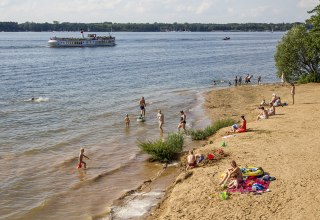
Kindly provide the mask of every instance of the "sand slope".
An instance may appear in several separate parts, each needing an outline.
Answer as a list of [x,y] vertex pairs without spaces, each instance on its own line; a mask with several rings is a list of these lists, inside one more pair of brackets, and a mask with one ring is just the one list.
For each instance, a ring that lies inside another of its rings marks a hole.
[[[320,219],[320,98],[320,85],[316,84],[309,84],[296,86],[296,105],[291,105],[290,86],[273,85],[253,86],[247,86],[208,92],[205,104],[212,119],[232,116],[236,118],[241,114],[246,114],[250,131],[246,133],[238,134],[234,137],[225,139],[227,146],[223,149],[231,155],[212,166],[193,169],[191,176],[174,185],[168,192],[167,197],[147,219]],[[223,201],[218,196],[221,189],[218,185],[221,173],[228,167],[231,160],[235,160],[241,166],[252,164],[263,167],[265,171],[278,178],[270,184],[271,191],[261,195],[245,194],[232,194],[229,200]],[[276,115],[267,120],[258,121],[254,120],[258,112],[257,107],[264,96],[268,102],[274,92],[290,105],[282,108],[277,106]],[[215,143],[206,146],[204,150],[220,147],[221,139],[229,129],[223,129],[211,138]]]

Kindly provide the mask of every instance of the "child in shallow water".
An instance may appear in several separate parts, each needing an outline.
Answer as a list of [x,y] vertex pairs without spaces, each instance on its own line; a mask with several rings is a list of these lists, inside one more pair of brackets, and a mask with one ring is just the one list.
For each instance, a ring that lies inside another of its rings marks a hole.
[[86,164],[83,160],[84,157],[88,159],[90,158],[85,155],[84,154],[84,148],[81,148],[80,151],[79,157],[79,161],[78,168],[82,168],[82,163],[84,165],[84,169],[86,169]]
[[130,123],[130,120],[128,114],[126,114],[126,116],[124,120],[126,127],[129,127]]

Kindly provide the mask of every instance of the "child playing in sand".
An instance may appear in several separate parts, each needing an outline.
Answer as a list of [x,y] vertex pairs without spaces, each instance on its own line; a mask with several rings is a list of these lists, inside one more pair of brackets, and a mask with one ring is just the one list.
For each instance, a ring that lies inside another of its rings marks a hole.
[[84,157],[88,159],[90,158],[85,155],[84,154],[84,148],[81,148],[80,151],[79,157],[79,161],[78,168],[82,168],[82,164],[84,164],[84,169],[86,169],[86,164],[83,160],[83,156]]
[[128,114],[126,114],[126,116],[124,120],[126,127],[129,127],[130,123],[130,120]]
[[187,158],[187,160],[188,166],[187,164],[186,170],[190,169],[189,168],[191,169],[195,167],[196,167],[197,164],[195,155],[194,154],[193,150],[191,150],[190,149],[189,154]]
[[225,186],[226,182],[230,179],[231,179],[230,183],[228,184],[228,188],[238,188],[239,184],[243,182],[243,178],[242,173],[240,169],[237,165],[235,161],[231,161],[231,168],[228,168],[225,175],[223,179],[219,184]]

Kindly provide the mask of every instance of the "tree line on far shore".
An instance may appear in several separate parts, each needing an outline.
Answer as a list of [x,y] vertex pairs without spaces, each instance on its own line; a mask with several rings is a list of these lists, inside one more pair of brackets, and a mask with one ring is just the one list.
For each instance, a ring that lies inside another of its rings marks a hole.
[[251,31],[288,31],[295,25],[306,25],[302,23],[240,23],[216,24],[212,23],[208,24],[200,23],[152,23],[114,23],[110,22],[96,23],[74,23],[53,21],[53,23],[49,23],[47,22],[43,23],[27,22],[23,23],[11,22],[0,22],[0,31],[9,32],[19,32],[30,31],[34,32],[57,31],[79,31],[82,29],[86,31],[99,32],[108,32],[112,31],[117,32],[169,32],[173,31],[182,32],[201,32],[224,31],[242,31],[246,32]]

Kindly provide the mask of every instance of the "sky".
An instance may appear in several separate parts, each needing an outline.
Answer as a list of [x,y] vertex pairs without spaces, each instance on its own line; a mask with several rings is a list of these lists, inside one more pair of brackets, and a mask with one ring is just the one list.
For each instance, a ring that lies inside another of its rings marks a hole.
[[22,23],[27,21],[32,22],[47,22],[52,23],[53,21],[66,22],[82,22],[86,23],[101,22],[126,23],[152,23],[156,22],[171,23],[175,22],[182,23],[247,23],[251,22],[272,23],[280,23],[303,22],[311,16],[307,12],[320,3],[320,0],[0,0],[0,22],[11,21]]

